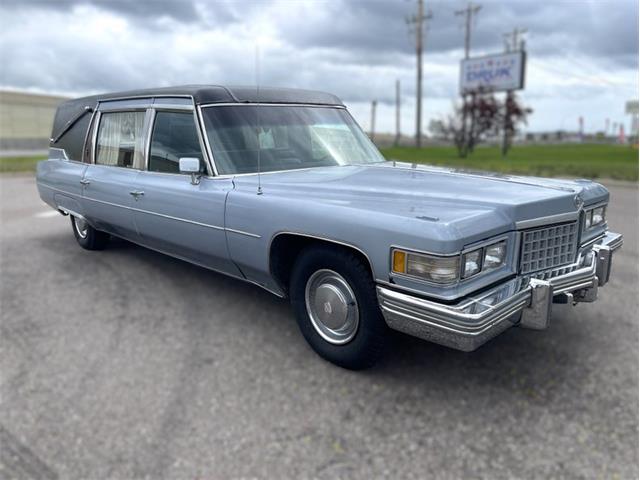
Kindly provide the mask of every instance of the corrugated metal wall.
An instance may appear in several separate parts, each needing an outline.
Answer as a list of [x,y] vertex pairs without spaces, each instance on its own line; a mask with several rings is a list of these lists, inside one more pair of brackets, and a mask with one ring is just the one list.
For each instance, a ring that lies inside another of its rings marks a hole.
[[65,97],[47,95],[16,91],[0,90],[0,150],[46,150],[48,146],[54,114],[58,104],[65,100]]

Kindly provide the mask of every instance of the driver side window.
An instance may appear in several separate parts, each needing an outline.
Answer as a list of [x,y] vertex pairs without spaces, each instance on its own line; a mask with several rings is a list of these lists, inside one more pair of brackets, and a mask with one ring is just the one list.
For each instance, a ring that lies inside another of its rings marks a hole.
[[198,158],[200,162],[200,172],[207,174],[206,166],[204,162],[193,114],[189,112],[174,112],[158,111],[153,125],[148,170],[157,172],[170,173],[179,173],[179,159],[185,157]]

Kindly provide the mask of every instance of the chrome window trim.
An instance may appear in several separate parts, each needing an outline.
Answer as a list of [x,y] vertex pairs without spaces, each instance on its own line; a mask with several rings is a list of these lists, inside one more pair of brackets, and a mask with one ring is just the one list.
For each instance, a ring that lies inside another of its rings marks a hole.
[[346,111],[346,106],[342,105],[317,104],[307,103],[284,103],[254,102],[244,102],[240,103],[228,102],[222,102],[218,103],[212,103],[200,104],[198,108],[205,108],[223,106],[265,106],[272,107],[270,106],[283,107],[307,107],[328,108],[332,108],[345,109]]
[[[213,153],[205,125],[202,109],[204,108],[224,106],[266,106],[289,107],[306,107],[333,108],[342,109],[348,111],[344,105],[325,105],[313,104],[291,103],[274,103],[252,102],[235,103],[233,102],[226,102],[222,103],[216,103],[200,104],[196,106],[197,115],[199,119],[203,136],[208,154],[213,168],[213,173],[216,178],[231,178],[243,176],[258,175],[257,172],[242,173],[220,174]],[[299,169],[288,169],[265,172],[258,172],[262,175],[286,172],[295,171],[304,171],[322,167],[308,167]]]
[[158,172],[149,170],[149,163],[151,155],[150,151],[152,142],[153,130],[158,112],[167,112],[184,113],[193,112],[194,126],[197,134],[201,152],[208,174],[202,176],[208,178],[213,178],[211,166],[206,153],[206,149],[203,143],[198,120],[195,109],[193,105],[184,105],[177,108],[173,105],[166,104],[155,105],[148,108],[147,111],[150,116],[147,130],[145,132],[146,137],[144,149],[145,163],[144,171],[151,174],[176,175],[183,177],[187,175],[182,173]]
[[202,114],[202,106],[198,105],[196,109],[196,113],[200,130],[205,143],[206,151],[209,157],[213,171],[213,175],[219,178],[221,177],[226,178],[235,176],[233,175],[219,175],[219,173],[211,147],[205,126],[204,120]]
[[98,132],[101,120],[102,113],[99,109],[96,112],[97,117],[96,118],[96,125],[92,133],[92,137],[91,160],[91,164],[96,165],[95,160],[96,160],[97,146],[97,140]]
[[[88,154],[89,157],[86,163],[84,157],[87,147],[87,143],[89,140],[90,133],[92,133],[92,127],[94,127],[94,121],[98,113],[97,109],[97,105],[93,110],[85,136],[83,144],[82,153],[82,159],[80,160],[82,163],[91,164],[93,161],[93,149],[91,148]],[[96,123],[94,130],[98,127]]]
[[[115,109],[104,112],[101,110],[98,111],[98,117],[96,127],[93,133],[92,163],[89,165],[93,165],[101,167],[114,168],[118,168],[138,172],[144,171],[146,168],[146,154],[144,146],[145,137],[147,132],[145,129],[148,123],[149,108],[127,108],[123,107],[123,109]],[[124,113],[126,112],[145,112],[145,117],[143,123],[143,131],[142,135],[143,139],[142,150],[143,160],[145,164],[143,169],[128,167],[123,167],[116,165],[110,165],[98,164],[96,163],[97,155],[97,140],[101,121],[104,113],[110,114],[115,113]]]
[[155,122],[156,111],[151,107],[146,110],[145,124],[144,141],[143,149],[144,147],[143,157],[144,155],[144,167],[143,171],[149,172],[149,164],[150,158],[151,138]]
[[98,103],[104,103],[116,101],[131,100],[147,99],[147,98],[152,100],[156,98],[184,98],[191,99],[195,103],[193,96],[188,94],[149,94],[145,95],[136,95],[117,97],[101,99]]
[[210,157],[206,145],[204,141],[197,109],[194,102],[192,112],[194,124],[198,138],[202,155],[207,169],[207,177],[212,178],[215,176],[215,170],[212,164],[212,157]]

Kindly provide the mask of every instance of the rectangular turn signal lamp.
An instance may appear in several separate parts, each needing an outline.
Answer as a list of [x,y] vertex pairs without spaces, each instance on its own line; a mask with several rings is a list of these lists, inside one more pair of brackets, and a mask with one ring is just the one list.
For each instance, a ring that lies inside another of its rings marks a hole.
[[393,250],[393,272],[398,273],[406,273],[406,253],[402,251],[398,250]]

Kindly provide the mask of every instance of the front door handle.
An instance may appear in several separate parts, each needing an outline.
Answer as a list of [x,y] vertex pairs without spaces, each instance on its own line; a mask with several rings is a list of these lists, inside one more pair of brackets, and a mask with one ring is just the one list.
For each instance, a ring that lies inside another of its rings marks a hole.
[[144,191],[134,190],[135,191],[130,191],[130,194],[137,200],[139,197],[144,195]]
[[80,184],[85,185],[89,185],[91,183],[89,179],[84,178],[80,180]]

